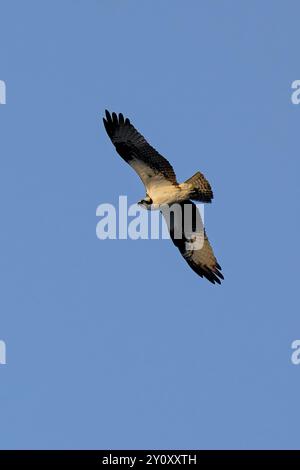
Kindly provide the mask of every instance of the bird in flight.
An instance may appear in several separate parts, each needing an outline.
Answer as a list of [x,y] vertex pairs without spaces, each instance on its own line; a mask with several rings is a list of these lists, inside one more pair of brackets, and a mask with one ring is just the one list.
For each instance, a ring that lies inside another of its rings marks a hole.
[[146,196],[138,203],[148,210],[159,209],[162,213],[167,223],[171,239],[189,265],[199,276],[204,277],[214,284],[220,284],[224,278],[221,272],[221,268],[216,259],[206,234],[199,211],[192,200],[199,201],[203,203],[210,203],[213,198],[213,193],[210,185],[202,173],[198,172],[183,183],[178,183],[173,168],[166,158],[159,154],[134,127],[128,118],[124,118],[123,114],[110,113],[106,110],[103,120],[106,131],[120,156],[134,169],[144,184],[146,191]]

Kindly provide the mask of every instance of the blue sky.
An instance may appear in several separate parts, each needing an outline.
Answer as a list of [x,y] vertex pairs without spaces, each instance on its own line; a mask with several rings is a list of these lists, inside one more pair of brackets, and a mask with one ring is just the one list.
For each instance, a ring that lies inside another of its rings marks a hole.
[[[249,448],[299,448],[299,405],[300,367],[291,364],[291,342],[300,338],[299,301],[299,136],[300,107],[291,103],[291,83],[299,78],[299,1],[214,1],[63,0],[39,1],[1,0],[0,79],[7,83],[7,104],[0,106],[1,151],[1,260],[0,337],[7,345],[7,365],[0,365],[0,447],[9,449],[96,448],[244,449]],[[105,108],[123,112],[161,153],[171,160],[180,181],[201,170],[213,185],[215,200],[205,213],[207,231],[226,278],[221,287],[212,285],[192,273],[169,240],[100,240],[96,238],[96,207],[103,202],[116,203],[120,195],[128,195],[129,204],[138,201],[145,193],[137,176],[116,154],[102,127],[101,117]]]

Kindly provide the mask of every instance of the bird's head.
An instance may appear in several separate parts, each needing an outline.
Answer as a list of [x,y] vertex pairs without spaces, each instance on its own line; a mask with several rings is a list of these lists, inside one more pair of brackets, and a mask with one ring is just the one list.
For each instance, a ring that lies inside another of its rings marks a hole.
[[151,200],[150,196],[146,195],[146,197],[140,201],[138,202],[138,206],[139,205],[149,210],[150,208],[151,210],[151,206],[153,203],[152,198]]

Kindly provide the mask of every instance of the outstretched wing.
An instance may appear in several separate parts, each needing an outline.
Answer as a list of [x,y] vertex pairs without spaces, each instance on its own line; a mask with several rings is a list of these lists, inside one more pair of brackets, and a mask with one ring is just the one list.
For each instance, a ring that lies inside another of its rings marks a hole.
[[106,116],[103,120],[106,131],[120,156],[136,171],[144,184],[147,190],[159,184],[177,184],[175,172],[169,162],[152,147],[148,143],[144,137],[135,129],[128,118],[124,119],[124,117],[121,113],[117,116],[113,111],[112,115],[106,110],[105,112]]
[[224,279],[222,274],[220,265],[218,264],[206,234],[201,217],[196,205],[190,200],[181,203],[177,203],[170,206],[164,206],[161,211],[165,219],[173,242],[189,265],[199,276],[204,277],[213,283],[221,283],[220,279]]

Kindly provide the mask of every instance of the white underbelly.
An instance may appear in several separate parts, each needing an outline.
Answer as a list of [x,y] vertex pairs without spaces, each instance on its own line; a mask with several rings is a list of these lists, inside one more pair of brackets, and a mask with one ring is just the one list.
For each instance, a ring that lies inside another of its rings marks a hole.
[[182,190],[179,186],[171,185],[164,185],[154,186],[147,191],[152,200],[154,205],[171,204],[176,202],[180,202],[186,200],[188,196],[187,192]]

